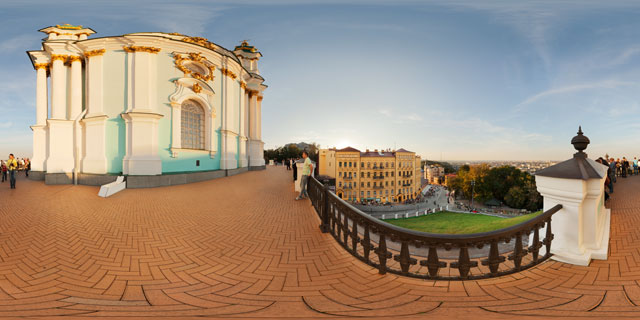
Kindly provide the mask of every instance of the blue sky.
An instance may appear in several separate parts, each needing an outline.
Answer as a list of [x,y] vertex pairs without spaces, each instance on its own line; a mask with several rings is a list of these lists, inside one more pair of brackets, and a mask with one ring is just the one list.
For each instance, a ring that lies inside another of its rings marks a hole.
[[0,156],[10,152],[28,156],[31,152],[31,126],[35,120],[35,75],[25,51],[39,48],[43,36],[37,29],[61,23],[81,24],[97,31],[96,37],[148,31],[175,32],[204,37],[229,49],[248,38],[264,55],[259,67],[269,86],[263,101],[263,137],[266,149],[298,141],[316,142],[325,147],[349,145],[363,149],[404,147],[430,159],[467,160],[527,160],[566,159],[574,152],[569,142],[580,124],[592,143],[586,151],[591,155],[640,156],[640,1],[634,1],[340,1],[113,1],[3,1],[0,5],[0,19],[3,33],[0,42]]

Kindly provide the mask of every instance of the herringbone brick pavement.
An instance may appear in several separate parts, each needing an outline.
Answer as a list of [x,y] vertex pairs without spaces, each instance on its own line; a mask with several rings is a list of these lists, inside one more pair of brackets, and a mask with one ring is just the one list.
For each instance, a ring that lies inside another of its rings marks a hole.
[[549,260],[536,267],[510,276],[478,281],[429,281],[385,275],[353,258],[337,244],[331,236],[320,232],[319,221],[308,200],[296,201],[289,173],[281,168],[271,168],[195,184],[151,189],[126,190],[106,199],[97,196],[98,188],[83,186],[49,186],[19,178],[18,189],[10,190],[7,184],[0,184],[0,319],[15,316],[50,317],[63,315],[89,319],[98,316],[173,318],[202,317],[249,318],[400,317],[461,318],[592,317],[596,318],[615,317],[640,318],[640,177],[620,179],[610,204],[613,210],[609,260],[592,262],[589,267],[579,267]]

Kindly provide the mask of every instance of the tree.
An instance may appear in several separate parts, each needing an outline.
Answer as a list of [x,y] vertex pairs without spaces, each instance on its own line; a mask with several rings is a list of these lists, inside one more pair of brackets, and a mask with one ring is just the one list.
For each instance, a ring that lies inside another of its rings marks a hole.
[[504,201],[509,207],[516,208],[523,208],[526,203],[527,199],[527,195],[523,189],[519,186],[514,186],[509,189],[506,196],[505,195]]

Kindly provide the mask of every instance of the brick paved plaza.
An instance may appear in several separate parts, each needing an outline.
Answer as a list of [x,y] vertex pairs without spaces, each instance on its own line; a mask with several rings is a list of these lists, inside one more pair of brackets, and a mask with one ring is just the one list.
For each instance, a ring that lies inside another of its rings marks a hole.
[[320,233],[318,218],[308,200],[296,201],[289,173],[281,167],[194,184],[150,189],[129,189],[106,199],[97,196],[98,188],[83,186],[49,186],[24,179],[22,172],[15,190],[10,190],[7,181],[0,186],[0,317],[71,315],[90,318],[96,316],[174,318],[197,316],[245,318],[293,318],[405,316],[415,318],[454,316],[481,318],[512,318],[517,315],[598,317],[624,316],[640,318],[640,196],[640,178],[619,179],[612,202],[612,225],[609,261],[592,261],[591,267],[578,267],[550,260],[534,268],[510,276],[480,281],[429,281],[378,274],[377,270],[358,261],[336,244],[331,235]]

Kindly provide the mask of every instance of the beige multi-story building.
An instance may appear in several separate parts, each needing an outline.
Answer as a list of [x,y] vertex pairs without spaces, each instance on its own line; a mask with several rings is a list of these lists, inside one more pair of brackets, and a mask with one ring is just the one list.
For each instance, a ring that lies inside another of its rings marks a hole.
[[444,167],[438,166],[429,166],[425,165],[424,168],[424,178],[431,184],[438,184],[442,183],[444,179],[445,171]]
[[349,201],[373,200],[381,202],[400,202],[410,199],[415,199],[420,192],[421,184],[420,164],[422,159],[414,153],[403,149],[381,151],[375,150],[362,152],[354,148],[349,147],[342,149],[321,149],[319,156],[319,174],[329,176],[336,179],[336,194],[343,199]]

